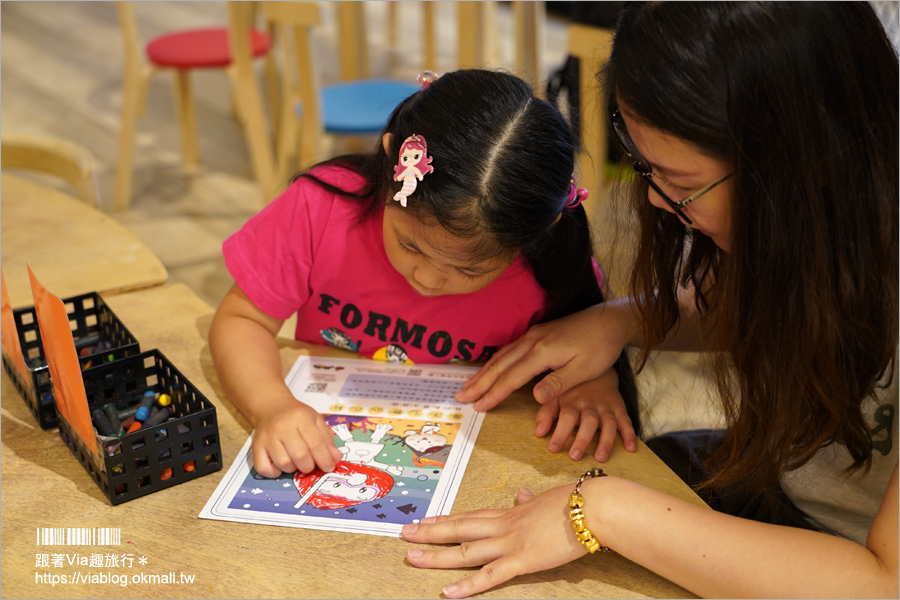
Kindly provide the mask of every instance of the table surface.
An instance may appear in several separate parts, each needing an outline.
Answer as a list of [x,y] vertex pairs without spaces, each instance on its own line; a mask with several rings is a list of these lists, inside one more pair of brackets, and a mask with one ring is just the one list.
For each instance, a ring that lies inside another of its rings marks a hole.
[[[224,470],[113,507],[53,430],[42,432],[5,372],[2,377],[2,524],[2,598],[198,598],[292,597],[315,598],[438,598],[443,586],[464,576],[469,570],[419,570],[408,565],[403,558],[409,543],[397,538],[198,519],[198,515],[251,432],[249,424],[224,397],[214,371],[207,340],[213,310],[184,286],[175,284],[103,298],[141,343],[142,350],[157,348],[216,406]],[[527,385],[486,416],[452,511],[511,506],[517,490],[525,484],[537,491],[573,482],[594,463],[587,459],[572,463],[565,455],[548,453],[545,440],[532,436],[535,405]],[[487,598],[576,598],[693,597],[689,592],[614,553],[590,555],[553,570],[521,576],[480,596]],[[635,454],[626,453],[619,443],[604,470],[699,504],[703,502],[642,443]],[[120,527],[121,543],[116,546],[51,546],[39,544],[38,529],[53,527]],[[341,351],[279,339],[285,374],[301,353],[350,356]],[[50,577],[76,575],[127,577],[127,586],[107,582],[50,585]],[[172,576],[177,582],[141,580],[142,575]],[[39,555],[49,555],[50,566],[38,566]],[[125,564],[111,565],[112,556],[125,557]],[[77,565],[93,559],[97,566]],[[180,577],[193,577],[193,582],[180,582]]]
[[18,176],[2,174],[0,178],[0,196],[2,216],[0,220],[0,257],[13,309],[34,305],[26,267],[27,263],[40,282],[55,295],[65,298],[91,292],[116,293],[163,284],[168,276],[164,265],[137,236],[103,212],[64,192]]

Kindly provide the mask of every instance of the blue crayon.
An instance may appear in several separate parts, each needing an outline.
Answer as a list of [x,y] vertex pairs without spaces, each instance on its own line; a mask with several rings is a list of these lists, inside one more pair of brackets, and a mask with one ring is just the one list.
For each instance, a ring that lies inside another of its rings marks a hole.
[[150,427],[161,423],[165,421],[169,418],[169,412],[167,408],[163,408],[153,412],[147,419],[143,424],[144,427]]
[[156,400],[156,393],[148,390],[141,399],[140,404],[134,416],[139,421],[144,422],[148,417],[150,408]]

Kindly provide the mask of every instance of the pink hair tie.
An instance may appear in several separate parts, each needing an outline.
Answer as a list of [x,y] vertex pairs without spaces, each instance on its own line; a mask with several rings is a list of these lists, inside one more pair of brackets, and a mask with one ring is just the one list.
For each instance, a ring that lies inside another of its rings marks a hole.
[[573,177],[570,183],[570,190],[566,201],[563,207],[568,209],[575,208],[588,198],[589,192],[586,188],[577,188],[577,181],[575,177]]
[[426,70],[419,74],[416,79],[417,83],[421,84],[421,89],[424,90],[433,82],[440,77],[434,71]]

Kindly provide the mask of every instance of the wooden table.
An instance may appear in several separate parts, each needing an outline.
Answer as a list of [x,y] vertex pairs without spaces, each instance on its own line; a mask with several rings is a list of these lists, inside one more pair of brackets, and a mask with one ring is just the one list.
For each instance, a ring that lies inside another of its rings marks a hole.
[[0,178],[0,197],[2,201],[2,214],[0,238],[0,257],[13,309],[34,305],[26,266],[26,262],[44,286],[57,296],[64,298],[91,292],[115,293],[163,284],[169,275],[162,263],[138,237],[101,211],[66,193],[17,176],[2,174]]
[[[185,286],[178,284],[104,298],[146,349],[158,348],[216,405],[225,469],[114,507],[63,444],[55,431],[41,431],[4,372],[2,379],[2,552],[2,598],[224,598],[347,598],[439,598],[441,587],[462,577],[467,570],[432,571],[415,569],[402,560],[410,544],[395,538],[207,520],[196,517],[252,430],[246,421],[222,395],[210,357],[207,336],[213,312]],[[594,463],[586,459],[577,462],[546,452],[546,440],[532,437],[536,405],[525,388],[513,395],[486,417],[452,511],[510,506],[518,489],[525,484],[537,491],[563,484],[571,484]],[[588,556],[552,571],[522,576],[481,596],[487,598],[615,598],[691,596],[685,590],[614,553]],[[700,504],[700,500],[643,444],[635,454],[627,454],[619,444],[604,469]],[[120,546],[39,546],[36,531],[46,527],[121,527]],[[53,586],[38,579],[77,573],[128,576],[128,586],[104,583]],[[284,340],[281,344],[285,373],[301,353],[349,356],[340,351]],[[142,575],[169,575],[193,577],[193,583],[134,583]],[[69,558],[99,556],[104,566],[91,567],[67,565]],[[130,557],[132,566],[106,567],[110,555]],[[60,566],[37,567],[37,556],[60,557]]]

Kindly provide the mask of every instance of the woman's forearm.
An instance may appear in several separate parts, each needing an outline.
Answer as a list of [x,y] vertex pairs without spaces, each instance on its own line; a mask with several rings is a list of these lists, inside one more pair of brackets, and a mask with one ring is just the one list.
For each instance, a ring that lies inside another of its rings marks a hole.
[[879,554],[846,539],[812,531],[760,523],[719,513],[623,479],[607,477],[587,481],[582,488],[589,527],[601,543],[612,547],[616,552],[703,597],[897,597],[896,524],[896,506],[894,511],[893,550],[888,548]]

